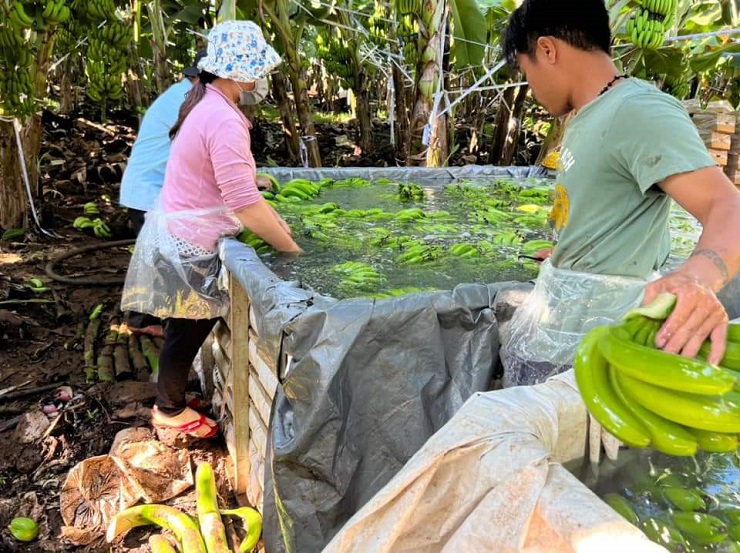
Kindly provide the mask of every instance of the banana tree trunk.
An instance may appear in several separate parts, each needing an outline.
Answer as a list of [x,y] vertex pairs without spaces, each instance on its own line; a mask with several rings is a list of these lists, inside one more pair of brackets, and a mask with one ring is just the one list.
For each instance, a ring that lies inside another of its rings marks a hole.
[[355,64],[356,71],[355,75],[356,91],[355,89],[356,103],[356,115],[358,120],[360,137],[359,138],[359,145],[363,154],[373,153],[374,149],[374,145],[372,131],[372,122],[370,108],[367,73],[361,65]]
[[[13,123],[0,120],[0,193],[0,225],[4,228],[26,228],[28,223],[27,211],[28,205],[20,158]],[[42,197],[39,187],[39,177],[38,162],[40,151],[42,134],[41,113],[36,113],[26,119],[20,133],[26,169],[32,193],[41,201]],[[31,68],[35,86],[34,97],[39,98],[46,98],[47,80],[54,40],[55,30],[48,30],[43,35],[39,35],[34,63]]]
[[286,83],[283,73],[277,72],[272,75],[272,94],[277,102],[283,129],[286,148],[291,163],[297,162],[299,158],[299,140],[298,131],[295,124],[295,116],[293,110],[286,88]]
[[522,114],[526,97],[529,89],[528,85],[524,85],[517,88],[516,94],[506,137],[503,147],[500,164],[507,166],[513,164],[518,148]]
[[166,48],[166,35],[167,33],[163,18],[159,0],[154,0],[151,4],[147,4],[148,13],[152,31],[152,45],[155,81],[158,94],[162,94],[171,84],[169,79],[170,75],[167,65]]
[[410,131],[409,120],[407,110],[407,102],[404,76],[400,69],[393,63],[392,77],[393,81],[394,93],[395,125],[394,124],[395,140],[395,157],[406,162],[409,152],[408,148],[410,140]]
[[506,88],[499,103],[494,124],[494,132],[489,153],[488,163],[494,165],[499,165],[508,133],[508,128],[512,113],[512,107],[516,91],[514,87]]
[[74,85],[75,81],[73,76],[79,69],[77,68],[78,60],[75,56],[69,55],[59,66],[57,70],[61,75],[60,82],[60,104],[59,113],[62,115],[69,115],[75,110],[75,92]]
[[0,119],[0,227],[7,228],[27,228],[27,197],[22,178],[21,169],[15,135],[12,123]]
[[[298,71],[294,70],[288,71],[290,77],[296,104],[296,109],[303,136],[309,166],[314,167],[321,167],[321,161],[315,127],[311,116],[304,70],[300,69]],[[300,61],[297,61],[297,67],[300,67]]]
[[311,115],[306,82],[306,72],[302,64],[302,60],[298,50],[302,28],[298,28],[294,34],[288,14],[289,8],[287,0],[278,0],[274,2],[260,2],[260,16],[264,25],[275,31],[275,36],[284,57],[284,67],[289,77],[292,86],[298,118],[306,149],[306,153],[309,166],[320,167],[321,161],[315,127]]
[[442,30],[442,22],[446,12],[444,0],[423,0],[419,22],[419,38],[417,44],[419,62],[416,69],[415,99],[411,119],[411,132],[410,158],[421,165],[438,162],[447,158],[445,130],[437,127],[444,124],[444,118],[436,117],[431,122],[429,149],[423,143],[425,125],[430,123],[429,118],[433,108],[433,102],[441,72],[440,45]]

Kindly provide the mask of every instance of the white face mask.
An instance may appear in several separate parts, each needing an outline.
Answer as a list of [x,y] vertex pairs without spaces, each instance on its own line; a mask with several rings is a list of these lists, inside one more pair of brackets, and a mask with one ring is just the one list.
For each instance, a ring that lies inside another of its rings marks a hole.
[[265,99],[269,91],[268,83],[266,78],[255,81],[253,90],[244,90],[240,88],[240,94],[239,103],[243,105],[256,105]]

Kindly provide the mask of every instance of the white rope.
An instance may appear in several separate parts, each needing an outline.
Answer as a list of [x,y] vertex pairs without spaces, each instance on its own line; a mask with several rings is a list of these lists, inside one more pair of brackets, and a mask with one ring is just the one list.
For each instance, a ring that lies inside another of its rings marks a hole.
[[740,27],[735,29],[727,29],[716,31],[704,33],[700,33],[689,35],[679,35],[671,37],[666,38],[664,42],[668,43],[687,40],[692,40],[698,38],[707,38],[715,36],[731,35],[736,34],[740,34]]
[[[497,90],[501,90],[509,88],[526,85],[529,83],[526,81],[519,81],[521,82],[498,85],[488,86],[481,86],[477,88],[478,91]],[[460,89],[456,90],[452,90],[446,91],[452,94],[464,93],[468,89]]]
[[389,75],[387,79],[388,110],[390,129],[390,142],[391,146],[395,147],[395,90],[392,72],[392,66],[389,71]]
[[450,104],[441,112],[436,117],[440,117],[449,111],[471,93],[479,88],[481,84],[490,78],[500,69],[506,64],[506,60],[501,60],[489,70],[469,88],[464,92],[454,101]]

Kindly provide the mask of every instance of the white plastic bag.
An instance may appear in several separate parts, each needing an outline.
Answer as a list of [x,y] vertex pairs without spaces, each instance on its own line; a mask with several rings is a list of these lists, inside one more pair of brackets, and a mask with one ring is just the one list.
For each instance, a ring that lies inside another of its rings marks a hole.
[[236,234],[241,227],[239,221],[226,207],[165,213],[158,208],[147,213],[144,225],[139,235],[128,270],[122,295],[121,310],[148,313],[160,318],[210,319],[225,316],[229,306],[229,296],[222,272],[222,265],[214,243],[220,236],[212,234],[227,226],[230,234]]
[[627,311],[641,303],[648,280],[626,277],[584,273],[554,268],[548,259],[542,265],[532,293],[515,312],[509,325],[509,334],[502,345],[501,354],[504,371],[503,383],[505,387],[536,384],[571,367],[577,346],[587,331],[596,326],[613,323]]

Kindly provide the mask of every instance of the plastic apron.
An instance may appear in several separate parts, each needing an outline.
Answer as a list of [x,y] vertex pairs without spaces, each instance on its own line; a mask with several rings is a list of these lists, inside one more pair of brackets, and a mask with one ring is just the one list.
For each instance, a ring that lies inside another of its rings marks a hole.
[[571,367],[577,347],[585,334],[596,326],[614,323],[628,310],[639,305],[642,301],[646,284],[660,275],[656,273],[647,279],[577,272],[554,268],[548,259],[542,265],[532,293],[515,312],[508,326],[508,336],[503,336],[501,354],[504,370],[503,387],[536,384]]
[[211,319],[225,316],[229,307],[229,295],[221,262],[216,249],[212,251],[196,244],[211,243],[219,237],[210,235],[216,229],[227,228],[233,235],[242,227],[236,217],[227,207],[214,208],[166,213],[157,208],[147,213],[144,225],[138,237],[126,278],[122,295],[121,310],[150,314],[160,318]]

